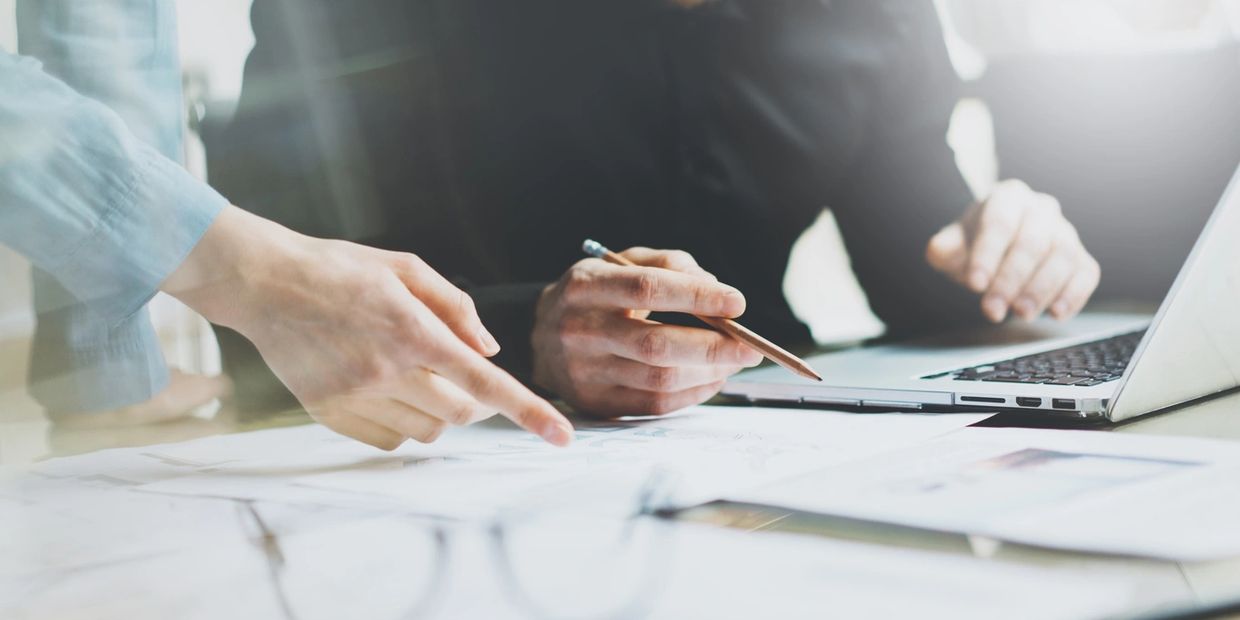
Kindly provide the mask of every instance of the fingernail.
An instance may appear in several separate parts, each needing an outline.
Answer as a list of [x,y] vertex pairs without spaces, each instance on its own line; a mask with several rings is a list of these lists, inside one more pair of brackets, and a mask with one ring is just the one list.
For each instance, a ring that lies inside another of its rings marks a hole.
[[729,288],[721,297],[721,305],[720,309],[723,316],[733,317],[742,315],[745,310],[746,304],[745,298],[741,292],[735,289]]
[[1067,303],[1063,301],[1056,301],[1052,307],[1052,311],[1056,318],[1063,319],[1067,314],[1069,309]]
[[991,321],[996,323],[1001,322],[1006,318],[1008,309],[1007,304],[1004,299],[998,296],[987,296],[982,303],[983,311]]
[[971,271],[968,282],[971,288],[976,291],[984,291],[989,285],[990,279],[988,273],[982,269],[978,268]]
[[1035,303],[1032,299],[1026,298],[1020,298],[1014,305],[1015,312],[1028,321],[1035,318],[1033,315],[1036,309]]
[[492,355],[497,354],[501,348],[498,342],[492,334],[484,327],[479,329],[478,335],[482,343],[487,354]]
[[763,361],[764,357],[761,353],[751,348],[745,347],[741,355],[742,362],[746,367],[750,367],[758,365]]
[[555,445],[563,447],[570,445],[574,438],[572,426],[565,422],[561,421],[548,423],[541,436],[547,441]]

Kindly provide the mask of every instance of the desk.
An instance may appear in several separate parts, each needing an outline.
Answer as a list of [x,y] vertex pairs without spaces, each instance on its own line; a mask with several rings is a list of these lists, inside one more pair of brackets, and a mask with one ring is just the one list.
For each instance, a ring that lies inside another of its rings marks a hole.
[[[1134,612],[1154,605],[1207,603],[1240,596],[1240,559],[1198,564],[1184,564],[1056,551],[999,543],[995,541],[756,507],[716,503],[685,511],[679,518],[741,529],[759,538],[768,532],[794,533],[872,544],[895,549],[907,548],[986,558],[1003,563],[1069,571],[1087,581],[1094,575],[1120,575],[1140,587],[1141,599],[1134,602]],[[92,451],[100,448],[182,440],[205,435],[307,423],[304,413],[286,412],[245,421],[227,410],[212,420],[193,420],[132,429],[83,432],[52,429],[47,438],[53,453],[60,455]],[[1220,438],[1240,441],[1240,394],[1232,394],[1169,413],[1150,417],[1115,428],[1113,432]],[[28,420],[24,423],[31,429],[44,429],[35,421]]]

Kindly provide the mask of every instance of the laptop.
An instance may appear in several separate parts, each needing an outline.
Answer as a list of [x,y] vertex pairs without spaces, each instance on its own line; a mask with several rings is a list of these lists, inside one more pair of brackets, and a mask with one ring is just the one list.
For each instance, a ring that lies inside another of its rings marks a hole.
[[755,402],[937,411],[969,409],[1014,410],[1080,419],[1117,422],[1240,387],[1240,173],[1238,169],[1155,315],[1087,313],[1062,324],[1047,318],[1030,323],[1016,321],[888,345],[865,347],[806,359],[824,378],[822,384],[806,380],[778,367],[764,367],[737,374],[721,393]]

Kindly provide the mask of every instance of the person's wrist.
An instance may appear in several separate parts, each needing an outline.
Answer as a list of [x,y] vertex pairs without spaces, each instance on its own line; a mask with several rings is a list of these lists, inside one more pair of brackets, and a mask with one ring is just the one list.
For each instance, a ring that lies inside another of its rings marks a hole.
[[244,211],[231,205],[221,213],[180,267],[166,280],[161,289],[178,299],[213,323],[233,329],[244,334],[270,308],[261,298],[278,289],[281,282],[287,280],[285,273],[298,261],[297,255],[305,252],[300,248],[306,238],[284,227]]

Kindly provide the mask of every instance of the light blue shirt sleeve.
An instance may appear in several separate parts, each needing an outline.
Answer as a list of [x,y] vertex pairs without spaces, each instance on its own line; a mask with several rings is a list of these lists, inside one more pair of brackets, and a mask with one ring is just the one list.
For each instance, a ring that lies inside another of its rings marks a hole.
[[182,262],[227,201],[170,158],[180,152],[180,83],[175,44],[175,23],[172,0],[32,0],[18,3],[20,51],[34,57],[0,54],[0,241],[26,255],[35,266],[36,305],[39,321],[31,367],[31,392],[50,411],[59,413],[113,408],[145,400],[163,388],[168,374],[144,308],[161,283]]

